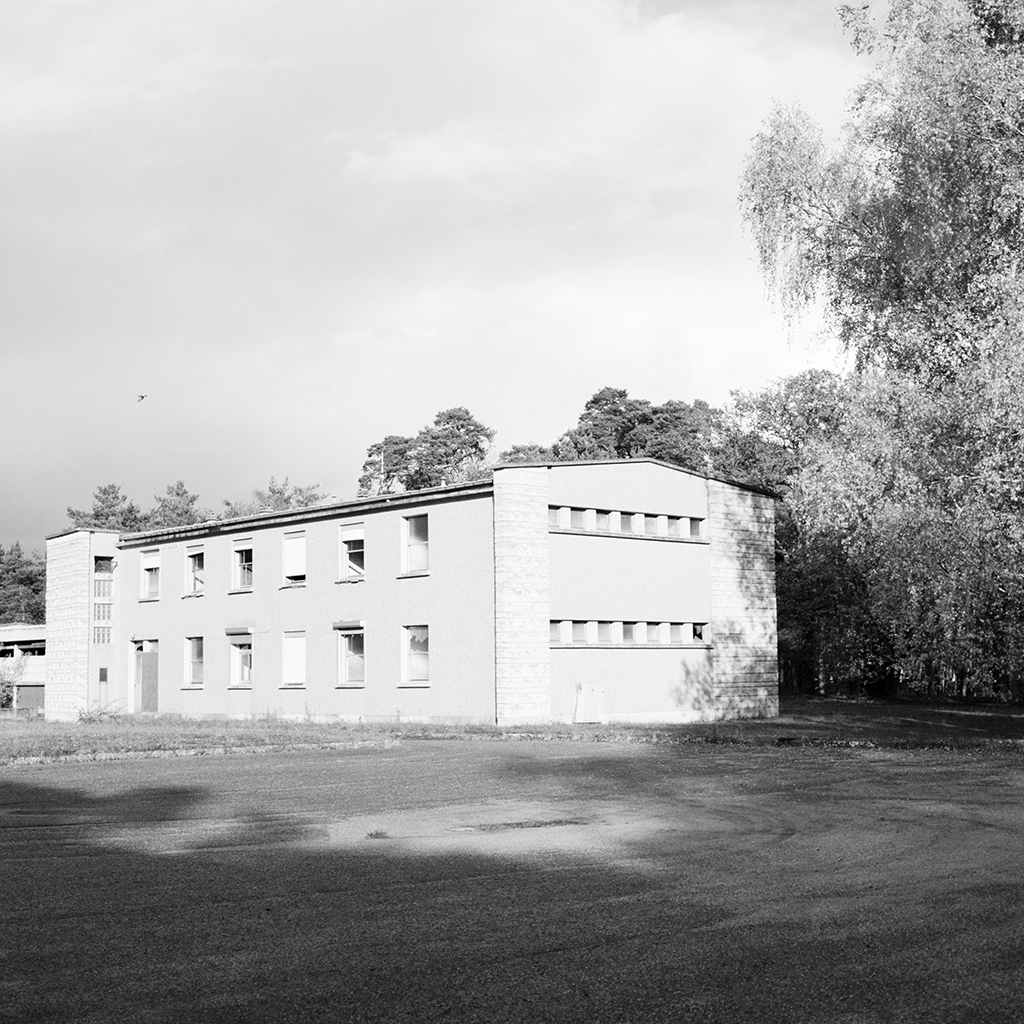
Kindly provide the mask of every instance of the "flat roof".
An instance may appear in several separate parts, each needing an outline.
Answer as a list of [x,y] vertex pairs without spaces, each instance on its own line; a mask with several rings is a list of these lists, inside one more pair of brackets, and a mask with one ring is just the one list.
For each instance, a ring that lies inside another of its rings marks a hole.
[[166,537],[182,538],[232,532],[244,527],[262,527],[336,517],[340,513],[371,512],[386,508],[412,507],[429,503],[438,499],[458,500],[486,496],[493,494],[493,481],[488,479],[443,486],[312,505],[285,510],[274,510],[235,518],[210,520],[195,524],[127,534],[122,535],[119,547],[135,546]]
[[[324,503],[285,510],[274,510],[228,519],[213,519],[194,524],[121,534],[115,530],[71,527],[46,539],[54,539],[83,529],[95,533],[111,533],[120,535],[119,547],[132,547],[166,538],[180,539],[232,532],[248,527],[259,528],[335,517],[341,514],[356,514],[390,508],[421,505],[440,500],[460,500],[486,496],[493,493],[493,479],[488,479]],[[494,472],[509,469],[534,468],[571,468],[575,467],[646,464],[716,482],[774,498],[779,496],[768,489],[710,474],[657,459],[645,457],[633,459],[612,459],[499,463],[492,467]]]

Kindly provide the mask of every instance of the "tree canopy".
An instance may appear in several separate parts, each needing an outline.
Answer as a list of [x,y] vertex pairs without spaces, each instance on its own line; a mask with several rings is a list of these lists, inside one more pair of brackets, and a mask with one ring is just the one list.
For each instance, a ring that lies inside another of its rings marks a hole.
[[45,560],[36,550],[26,555],[17,541],[6,549],[0,544],[0,623],[12,622],[41,623],[45,617]]
[[280,511],[311,506],[327,500],[327,496],[321,492],[319,484],[303,486],[291,485],[287,477],[279,483],[271,476],[266,489],[255,488],[250,498],[244,501],[223,501],[224,508],[219,518],[232,518],[256,514],[267,511]]
[[154,507],[145,511],[125,495],[118,484],[100,485],[94,492],[92,510],[82,510],[68,507],[67,515],[75,527],[115,530],[126,533],[193,525],[219,518],[231,518],[256,514],[263,511],[278,511],[318,504],[326,499],[317,484],[305,486],[291,485],[287,477],[280,483],[272,476],[266,489],[254,488],[249,498],[242,500],[223,500],[223,508],[219,515],[199,505],[199,497],[189,491],[181,479],[168,486],[164,494],[154,497]]
[[870,24],[867,6],[842,9],[856,48],[875,57],[876,69],[853,95],[850,118],[838,145],[827,147],[820,130],[800,108],[776,107],[755,139],[743,172],[740,207],[753,235],[765,279],[790,315],[821,297],[839,337],[857,357],[858,365],[882,366],[928,378],[952,373],[976,357],[980,338],[1018,305],[1018,269],[1024,246],[1024,53],[1019,41],[1024,18],[1019,0],[996,3],[967,0],[893,0],[883,26]]
[[[855,370],[825,402],[826,414],[793,456],[780,523],[784,526],[779,577],[780,647],[821,684],[886,680],[934,693],[1024,697],[1024,578],[1015,568],[1024,562],[1024,422],[1019,397],[1024,387],[1020,263],[1024,248],[1024,8],[1018,0],[894,0],[882,26],[870,24],[865,7],[843,11],[857,47],[876,58],[875,69],[852,97],[851,118],[838,145],[828,148],[811,120],[799,110],[777,108],[770,114],[747,159],[740,200],[768,284],[790,316],[821,298],[837,335],[855,356]],[[753,433],[779,441],[788,418],[781,408],[764,408]]]
[[432,424],[425,426],[413,437],[389,435],[369,447],[359,482],[359,493],[363,495],[384,494],[399,490],[416,490],[474,479],[486,475],[485,463],[495,431],[478,422],[466,407],[455,407],[437,413]]

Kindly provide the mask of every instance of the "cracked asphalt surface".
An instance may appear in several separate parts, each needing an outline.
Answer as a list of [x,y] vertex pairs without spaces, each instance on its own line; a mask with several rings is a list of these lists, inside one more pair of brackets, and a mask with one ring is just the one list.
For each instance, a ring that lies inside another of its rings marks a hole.
[[1019,755],[857,749],[688,746],[680,748],[585,742],[479,741],[408,741],[390,748],[10,767],[0,770],[0,1020],[13,1022],[564,1021],[967,1022],[1024,1021],[1024,760]]

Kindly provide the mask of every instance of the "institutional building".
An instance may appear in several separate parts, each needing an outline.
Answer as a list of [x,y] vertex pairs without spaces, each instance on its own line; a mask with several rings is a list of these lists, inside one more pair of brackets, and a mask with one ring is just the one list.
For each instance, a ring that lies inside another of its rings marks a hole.
[[235,716],[273,715],[367,721],[429,721],[493,723],[690,721],[777,713],[778,680],[774,575],[774,501],[769,494],[648,459],[604,462],[498,466],[489,480],[122,536],[108,531],[74,529],[48,539],[46,718],[71,720],[87,709]]

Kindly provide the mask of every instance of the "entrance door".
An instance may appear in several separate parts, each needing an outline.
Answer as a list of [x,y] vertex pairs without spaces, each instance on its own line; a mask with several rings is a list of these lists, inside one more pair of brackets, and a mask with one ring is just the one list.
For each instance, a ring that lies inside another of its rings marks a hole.
[[136,642],[135,701],[135,708],[141,712],[156,712],[158,708],[158,640]]

